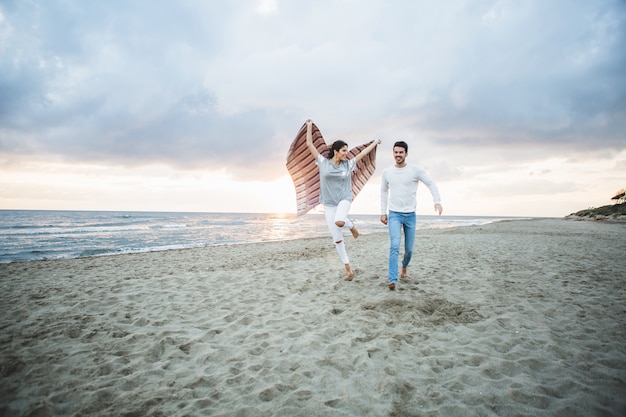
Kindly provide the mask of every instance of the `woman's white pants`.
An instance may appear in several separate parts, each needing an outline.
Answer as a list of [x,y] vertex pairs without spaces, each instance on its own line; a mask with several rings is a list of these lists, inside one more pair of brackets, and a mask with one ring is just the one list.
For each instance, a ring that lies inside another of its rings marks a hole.
[[341,228],[335,224],[339,221],[344,222],[344,227],[351,229],[355,226],[348,217],[348,214],[351,206],[351,202],[347,200],[341,200],[337,206],[330,206],[324,205],[324,211],[327,224],[335,243],[337,251],[341,259],[344,264],[349,264],[349,260],[345,246],[342,228]]

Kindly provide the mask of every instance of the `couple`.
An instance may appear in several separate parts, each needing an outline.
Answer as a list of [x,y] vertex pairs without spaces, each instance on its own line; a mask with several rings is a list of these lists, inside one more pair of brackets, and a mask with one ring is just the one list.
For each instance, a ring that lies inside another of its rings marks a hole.
[[[401,278],[407,277],[407,268],[412,256],[416,229],[416,194],[419,181],[423,182],[429,189],[433,197],[436,212],[441,215],[442,207],[437,186],[421,168],[405,163],[408,152],[408,145],[400,140],[394,144],[393,153],[395,164],[384,170],[381,183],[381,222],[389,226],[390,242],[388,281],[388,289],[394,290],[398,280],[398,261],[402,230],[405,234],[405,249],[402,264]],[[309,118],[306,122],[307,127],[306,140],[307,147],[315,158],[320,174],[320,201],[323,205],[327,223],[333,237],[337,251],[344,264],[346,272],[346,280],[352,280],[354,276],[345,247],[341,228],[347,227],[356,239],[359,232],[347,216],[352,202],[351,172],[355,169],[356,163],[374,149],[382,141],[376,140],[352,159],[347,159],[348,145],[342,141],[335,141],[331,146],[329,158],[322,156],[312,144],[312,123]]]

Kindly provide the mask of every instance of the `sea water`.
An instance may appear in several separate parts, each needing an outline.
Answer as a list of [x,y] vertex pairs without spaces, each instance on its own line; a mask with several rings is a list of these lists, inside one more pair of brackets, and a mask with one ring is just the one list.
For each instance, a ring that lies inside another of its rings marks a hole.
[[[0,210],[0,263],[111,255],[210,246],[286,240],[305,238],[330,236],[323,214],[315,213],[299,217],[291,214],[215,213],[136,212]],[[483,224],[514,218],[502,217],[440,216],[418,216],[418,228],[442,228]],[[379,215],[351,215],[360,233],[365,234],[386,232],[386,226],[381,223]]]

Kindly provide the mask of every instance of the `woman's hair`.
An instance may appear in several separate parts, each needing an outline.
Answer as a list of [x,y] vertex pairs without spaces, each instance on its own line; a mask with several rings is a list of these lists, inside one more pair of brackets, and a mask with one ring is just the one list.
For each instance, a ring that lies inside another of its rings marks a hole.
[[341,140],[336,140],[331,146],[329,150],[329,155],[328,159],[332,159],[333,158],[336,151],[338,151],[345,146],[347,146],[347,143]]

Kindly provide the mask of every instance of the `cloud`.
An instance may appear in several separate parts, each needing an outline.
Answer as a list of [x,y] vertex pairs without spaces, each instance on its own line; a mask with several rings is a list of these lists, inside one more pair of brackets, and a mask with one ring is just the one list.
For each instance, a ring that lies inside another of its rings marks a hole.
[[0,6],[0,151],[6,156],[54,156],[70,162],[77,161],[133,167],[159,163],[186,169],[225,170],[242,179],[275,178],[284,174],[284,158],[288,145],[306,117],[315,118],[324,132],[356,142],[381,134],[429,143],[433,155],[449,155],[438,168],[444,178],[455,178],[462,171],[454,165],[473,151],[475,163],[481,163],[483,149],[514,161],[523,148],[533,148],[528,157],[599,150],[624,150],[626,126],[626,4],[621,1],[456,1],[437,4],[424,1],[362,1],[299,3],[262,0],[236,2],[61,2],[57,1],[5,2]]

